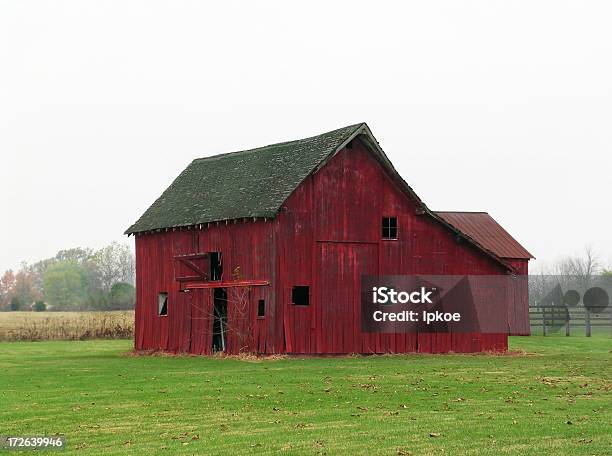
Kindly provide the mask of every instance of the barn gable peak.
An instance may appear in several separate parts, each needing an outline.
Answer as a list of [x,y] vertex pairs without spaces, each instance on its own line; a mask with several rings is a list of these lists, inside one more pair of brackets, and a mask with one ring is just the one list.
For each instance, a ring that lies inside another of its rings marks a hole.
[[125,233],[130,234],[187,227],[214,222],[242,219],[275,218],[283,204],[308,176],[322,168],[341,150],[357,136],[383,167],[392,181],[416,204],[418,214],[429,216],[452,231],[507,268],[512,269],[503,259],[472,236],[450,222],[442,214],[431,211],[399,174],[380,146],[366,123],[359,123],[307,138],[274,144],[258,148],[195,159]]

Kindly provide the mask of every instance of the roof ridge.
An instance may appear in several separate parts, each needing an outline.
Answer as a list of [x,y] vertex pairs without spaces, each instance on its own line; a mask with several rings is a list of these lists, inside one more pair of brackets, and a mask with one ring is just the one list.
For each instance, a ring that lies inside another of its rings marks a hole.
[[251,153],[270,148],[284,146],[300,142],[314,139],[323,136],[336,133],[342,130],[350,130],[350,132],[345,136],[348,137],[359,127],[366,125],[365,121],[360,123],[354,124],[332,130],[308,137],[270,144],[250,149],[239,150],[221,153],[210,156],[195,158],[192,162],[212,160],[224,157],[228,155],[237,154],[244,154]]
[[439,213],[466,213],[481,214],[485,214],[490,215],[488,212],[484,211],[436,211],[438,210],[432,212]]

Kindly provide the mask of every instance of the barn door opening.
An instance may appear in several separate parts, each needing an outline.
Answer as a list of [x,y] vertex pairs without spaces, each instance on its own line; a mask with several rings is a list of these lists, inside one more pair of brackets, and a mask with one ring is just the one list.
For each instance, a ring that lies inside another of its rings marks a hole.
[[226,288],[214,288],[213,293],[213,326],[212,349],[213,352],[223,352],[226,350],[227,336],[227,292]]

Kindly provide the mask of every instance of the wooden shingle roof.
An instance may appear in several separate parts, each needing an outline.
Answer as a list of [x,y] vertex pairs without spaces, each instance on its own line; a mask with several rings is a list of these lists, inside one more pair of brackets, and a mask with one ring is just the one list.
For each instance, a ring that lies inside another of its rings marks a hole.
[[309,174],[366,126],[362,123],[349,126],[308,138],[237,152],[196,159],[188,166],[134,224],[127,229],[125,234],[200,224],[208,222],[257,217],[275,217],[282,204]]

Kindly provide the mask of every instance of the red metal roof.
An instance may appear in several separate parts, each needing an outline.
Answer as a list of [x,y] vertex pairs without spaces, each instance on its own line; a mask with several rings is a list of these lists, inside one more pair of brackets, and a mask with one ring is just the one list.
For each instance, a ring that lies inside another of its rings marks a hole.
[[447,222],[471,238],[483,247],[501,258],[506,258],[529,259],[534,257],[500,225],[486,212],[456,212],[436,211],[435,213]]

